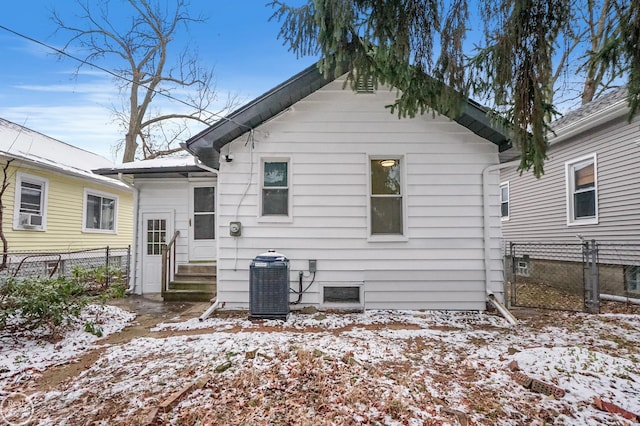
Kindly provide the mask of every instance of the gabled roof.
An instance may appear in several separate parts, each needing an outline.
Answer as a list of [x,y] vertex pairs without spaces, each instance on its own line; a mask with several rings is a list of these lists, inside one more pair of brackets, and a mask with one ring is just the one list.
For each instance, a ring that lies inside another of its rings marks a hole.
[[[209,167],[219,168],[219,154],[222,147],[280,113],[284,111],[292,105],[331,82],[335,78],[325,78],[314,64],[225,117],[191,138],[182,145],[186,150],[197,157]],[[510,141],[506,131],[498,129],[490,124],[490,119],[487,115],[487,110],[472,100],[468,100],[463,112],[455,121],[482,137],[499,146],[501,151],[510,148]]]
[[13,158],[45,169],[96,181],[113,186],[128,188],[123,183],[109,178],[93,174],[91,170],[95,168],[114,166],[112,162],[102,156],[68,144],[12,122],[0,118],[0,155],[9,158]]

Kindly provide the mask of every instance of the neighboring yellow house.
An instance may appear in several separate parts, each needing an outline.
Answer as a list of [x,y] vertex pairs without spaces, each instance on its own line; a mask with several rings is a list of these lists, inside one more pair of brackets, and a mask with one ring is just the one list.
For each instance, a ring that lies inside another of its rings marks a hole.
[[121,181],[93,174],[92,169],[114,166],[112,162],[98,155],[62,142],[0,118],[0,166],[5,172],[3,176],[6,188],[2,197],[3,212],[2,226],[8,245],[7,249],[9,253],[32,251],[47,251],[64,252],[104,247],[125,248],[133,243],[133,190]]

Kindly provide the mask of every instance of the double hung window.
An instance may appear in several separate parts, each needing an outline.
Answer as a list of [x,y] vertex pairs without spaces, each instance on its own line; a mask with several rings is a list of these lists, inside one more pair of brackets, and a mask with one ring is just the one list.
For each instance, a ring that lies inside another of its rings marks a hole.
[[401,182],[401,161],[397,158],[391,158],[389,159],[372,159],[370,162],[370,191],[370,225],[371,235],[403,235],[403,194]]
[[598,224],[597,193],[597,168],[596,155],[594,154],[566,163],[567,195],[567,219],[569,225],[590,224]]

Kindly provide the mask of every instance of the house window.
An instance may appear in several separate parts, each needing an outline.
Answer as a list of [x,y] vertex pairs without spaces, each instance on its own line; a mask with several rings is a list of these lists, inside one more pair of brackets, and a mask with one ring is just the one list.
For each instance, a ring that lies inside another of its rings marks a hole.
[[147,255],[158,255],[162,254],[162,247],[166,242],[167,227],[165,219],[149,219],[147,222],[147,238],[146,242],[147,248]]
[[47,189],[48,183],[47,179],[18,172],[16,175],[16,187],[14,217],[14,228],[24,230],[45,230]]
[[636,293],[640,293],[640,266],[629,266],[624,269],[626,269],[626,273],[627,291]]
[[578,159],[572,162],[566,163],[567,195],[567,216],[569,225],[578,224],[597,224],[597,168],[596,155],[594,154],[589,156]]
[[370,161],[371,173],[370,218],[371,235],[403,235],[403,204],[401,182],[401,164],[399,159],[395,158],[388,159],[375,159]]
[[262,208],[261,216],[289,216],[289,162],[285,160],[272,161],[268,160],[263,162],[262,185]]
[[85,190],[84,205],[84,224],[83,231],[92,232],[105,232],[116,233],[117,203],[117,196],[109,194]]
[[211,186],[212,187],[197,187],[193,188],[194,220],[194,226],[193,231],[195,240],[210,240],[215,239],[215,188]]
[[505,182],[500,185],[500,191],[501,213],[501,220],[509,220],[509,182]]
[[529,265],[529,261],[525,259],[520,259],[516,261],[516,274],[519,276],[529,277],[530,275]]

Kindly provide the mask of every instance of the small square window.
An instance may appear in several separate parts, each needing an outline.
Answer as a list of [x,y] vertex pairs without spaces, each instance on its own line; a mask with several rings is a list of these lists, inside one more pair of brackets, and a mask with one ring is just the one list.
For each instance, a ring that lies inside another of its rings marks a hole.
[[635,293],[640,293],[640,266],[629,266],[625,268],[626,270],[626,283],[627,291]]
[[516,260],[516,275],[526,277],[530,276],[530,268],[529,261],[520,259],[521,260]]

